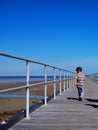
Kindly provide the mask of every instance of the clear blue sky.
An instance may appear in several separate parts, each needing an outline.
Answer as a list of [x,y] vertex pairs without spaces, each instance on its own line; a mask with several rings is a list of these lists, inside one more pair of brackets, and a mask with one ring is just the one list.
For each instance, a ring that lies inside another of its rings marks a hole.
[[66,69],[74,71],[76,66],[82,66],[84,70],[85,73],[93,73],[98,72],[98,0],[1,0],[0,3],[0,51],[18,56],[29,58],[38,61],[52,65],[56,65],[58,67],[62,67]]

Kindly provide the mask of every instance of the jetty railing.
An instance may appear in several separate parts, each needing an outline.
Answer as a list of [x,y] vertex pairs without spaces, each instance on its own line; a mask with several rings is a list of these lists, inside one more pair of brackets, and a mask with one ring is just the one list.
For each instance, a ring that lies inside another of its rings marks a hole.
[[87,77],[91,78],[90,79],[98,84],[98,73],[95,73],[87,75]]
[[[12,58],[18,60],[25,61],[26,65],[26,85],[22,86],[19,86],[12,88],[0,90],[0,93],[9,92],[9,91],[18,90],[25,88],[26,90],[26,118],[29,118],[30,111],[29,110],[29,102],[30,98],[29,100],[30,94],[30,87],[35,85],[42,84],[44,85],[44,104],[47,105],[47,86],[49,83],[53,83],[53,97],[55,100],[56,96],[56,84],[58,81],[59,85],[59,94],[63,93],[61,92],[64,91],[70,87],[74,85],[74,81],[75,73],[71,71],[66,70],[58,67],[43,63],[39,62],[26,58],[24,58],[16,56],[9,54],[5,54],[7,53],[0,52],[0,56],[6,57],[8,58]],[[30,67],[29,67],[30,65],[28,64],[33,63],[44,66],[44,81],[42,82],[35,83],[31,84],[30,81]],[[47,69],[49,66],[52,70],[53,68],[53,80],[49,81],[48,82],[47,73]],[[60,71],[59,72],[59,78],[60,79],[56,80],[56,70]],[[62,81],[63,83],[63,91],[62,88]],[[62,78],[63,76],[63,80]]]

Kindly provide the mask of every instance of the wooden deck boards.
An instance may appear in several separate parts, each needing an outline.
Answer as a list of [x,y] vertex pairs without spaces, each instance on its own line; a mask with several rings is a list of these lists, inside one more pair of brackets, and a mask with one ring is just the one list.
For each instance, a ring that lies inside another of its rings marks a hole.
[[94,82],[87,78],[86,80],[85,95],[84,99],[82,102],[78,101],[78,96],[77,89],[74,87],[72,87],[67,90],[60,95],[57,96],[56,99],[54,99],[50,100],[46,106],[44,105],[34,111],[30,114],[30,119],[25,119],[25,118],[18,122],[16,125],[9,129],[10,130],[98,130],[98,84],[94,83]]

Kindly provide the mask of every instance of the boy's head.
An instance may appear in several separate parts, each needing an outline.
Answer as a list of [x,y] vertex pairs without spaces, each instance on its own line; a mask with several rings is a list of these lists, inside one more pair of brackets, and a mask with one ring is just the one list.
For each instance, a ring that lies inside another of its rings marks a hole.
[[82,72],[82,67],[77,67],[76,70],[78,72]]

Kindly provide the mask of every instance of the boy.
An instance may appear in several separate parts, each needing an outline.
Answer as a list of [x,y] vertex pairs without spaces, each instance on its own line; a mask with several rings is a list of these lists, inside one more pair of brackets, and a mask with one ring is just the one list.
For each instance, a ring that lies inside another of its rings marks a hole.
[[85,80],[85,76],[82,72],[82,67],[77,67],[76,69],[77,75],[75,79],[75,83],[74,83],[77,88],[79,97],[79,101],[82,101],[84,96],[84,92]]

